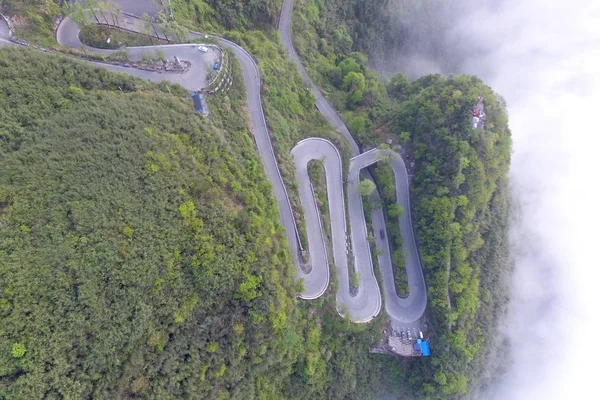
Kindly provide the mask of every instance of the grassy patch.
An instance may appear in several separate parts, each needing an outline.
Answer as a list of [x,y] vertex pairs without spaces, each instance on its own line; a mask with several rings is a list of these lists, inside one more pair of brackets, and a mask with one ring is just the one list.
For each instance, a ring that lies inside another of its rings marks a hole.
[[80,36],[82,43],[92,47],[106,49],[116,49],[122,46],[132,47],[133,46],[142,46],[161,45],[168,44],[168,41],[149,35],[122,30],[114,27],[103,26],[94,24],[90,24],[81,29]]
[[326,178],[324,167],[321,160],[311,160],[308,165],[308,171],[313,187],[318,207],[321,215],[323,231],[328,241],[331,243],[331,224],[329,212],[329,207],[327,195]]

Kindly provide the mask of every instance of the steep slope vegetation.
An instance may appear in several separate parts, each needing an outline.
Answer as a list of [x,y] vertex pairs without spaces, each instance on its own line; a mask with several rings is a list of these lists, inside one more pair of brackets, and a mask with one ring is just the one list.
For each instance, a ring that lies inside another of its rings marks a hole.
[[[42,53],[0,49],[0,297],[0,398],[119,398],[145,395],[153,398],[266,396],[272,398],[282,391],[298,352],[292,349],[302,333],[294,307],[296,290],[286,242],[278,223],[277,210],[242,118],[216,122],[227,131],[192,113],[185,91],[175,86],[158,86]],[[241,93],[233,93],[222,107],[239,109]]]
[[251,1],[243,0],[171,0],[176,20],[194,25],[197,28],[214,31],[229,30],[241,30],[271,27],[276,25],[282,0],[255,0]]

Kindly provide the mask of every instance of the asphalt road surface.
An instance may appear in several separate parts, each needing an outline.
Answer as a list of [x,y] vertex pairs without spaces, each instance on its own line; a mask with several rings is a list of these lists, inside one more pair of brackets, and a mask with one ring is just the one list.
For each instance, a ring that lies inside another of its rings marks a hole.
[[317,86],[313,83],[301,62],[293,44],[292,29],[292,13],[294,4],[294,0],[284,0],[279,23],[279,31],[286,51],[292,61],[296,63],[302,75],[307,86],[311,88],[316,100],[316,106],[333,128],[339,131],[344,137],[348,141],[352,154],[355,155],[361,154],[359,148],[349,131],[337,113],[325,98]]
[[[113,66],[100,63],[96,64],[114,71],[123,72],[156,82],[167,80],[173,83],[177,83],[191,90],[198,90],[205,85],[207,74],[215,61],[221,58],[218,50],[211,48],[205,53],[198,50],[198,45],[188,44],[176,44],[174,45],[160,45],[148,47],[128,47],[127,50],[130,58],[134,60],[140,59],[146,54],[150,54],[159,49],[171,60],[176,56],[183,60],[192,61],[190,70],[185,73],[168,73],[162,74],[151,71],[147,71],[119,66]],[[57,42],[63,46],[75,48],[85,48],[92,51],[108,54],[116,52],[112,50],[98,49],[84,45],[79,38],[80,29],[71,19],[65,18],[57,29]],[[136,26],[130,17],[124,17],[121,25],[128,25],[130,29],[135,30]]]
[[[331,260],[335,264],[339,285],[336,297],[340,314],[347,315],[355,322],[367,322],[379,313],[381,306],[381,295],[374,275],[361,199],[358,189],[359,173],[361,169],[376,162],[381,155],[390,157],[396,180],[397,198],[408,214],[399,220],[407,254],[406,262],[411,295],[404,299],[396,295],[387,240],[377,239],[376,243],[380,253],[379,261],[382,271],[386,311],[397,326],[415,326],[424,311],[427,301],[425,285],[411,225],[407,173],[401,158],[394,153],[375,150],[361,154],[358,147],[341,119],[310,79],[299,60],[291,39],[291,13],[294,0],[284,0],[280,28],[286,49],[298,65],[308,86],[312,88],[317,99],[317,107],[334,128],[341,132],[348,141],[354,157],[351,161],[348,182],[348,203],[351,226],[351,241],[355,268],[359,278],[358,294],[351,296],[349,288],[347,237],[341,158],[336,148],[324,139],[314,138],[301,141],[292,151],[297,167],[297,177],[307,225],[312,271],[305,275],[299,268],[299,243],[297,229],[286,190],[277,165],[263,111],[260,96],[260,74],[252,56],[238,45],[225,39],[219,39],[220,45],[233,51],[241,65],[245,83],[252,129],[258,151],[279,206],[281,222],[285,229],[294,262],[298,268],[298,277],[304,278],[305,292],[300,296],[306,299],[314,299],[322,295],[329,283],[328,265]],[[123,72],[154,81],[166,80],[180,84],[190,90],[198,90],[205,81],[201,71],[207,64],[207,54],[197,51],[197,44],[139,47],[128,48],[131,57],[141,57],[145,52],[160,48],[169,56],[176,55],[193,63],[191,71],[180,74],[168,73],[162,74],[118,66],[94,63],[107,69]],[[306,166],[311,159],[322,159],[325,165],[331,221],[334,260],[327,259],[321,223]],[[67,17],[57,29],[57,41],[64,46],[83,47],[78,37],[79,29]],[[122,9],[133,14],[154,13],[157,8],[148,0],[116,1]],[[382,210],[376,210],[373,215],[374,230],[385,229]],[[8,31],[0,20],[0,45],[8,41]],[[191,32],[191,38],[203,38],[203,34]]]

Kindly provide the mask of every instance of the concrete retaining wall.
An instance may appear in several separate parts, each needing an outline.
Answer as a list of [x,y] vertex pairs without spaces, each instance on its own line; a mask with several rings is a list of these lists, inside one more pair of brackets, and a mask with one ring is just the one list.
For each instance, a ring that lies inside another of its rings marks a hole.
[[9,31],[9,37],[12,41],[14,30],[10,21],[4,14],[0,13],[0,17],[5,21],[8,27]]

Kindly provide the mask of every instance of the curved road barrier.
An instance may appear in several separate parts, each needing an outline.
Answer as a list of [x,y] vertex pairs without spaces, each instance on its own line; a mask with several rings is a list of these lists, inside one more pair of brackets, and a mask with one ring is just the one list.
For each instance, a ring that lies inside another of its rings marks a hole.
[[[352,252],[359,285],[356,295],[350,293],[347,244],[346,213],[341,157],[333,144],[324,139],[312,138],[300,141],[292,151],[297,167],[296,177],[299,183],[300,197],[305,213],[312,270],[307,275],[299,269],[299,237],[288,194],[279,170],[265,119],[260,96],[260,73],[252,56],[243,48],[227,39],[217,38],[220,45],[231,50],[239,61],[243,72],[253,135],[268,178],[272,185],[280,212],[280,220],[285,229],[293,259],[298,269],[298,277],[304,279],[305,290],[300,297],[313,300],[324,293],[329,283],[329,262],[334,262],[339,283],[336,296],[338,311],[355,322],[368,322],[378,314],[381,308],[381,294],[374,274],[361,197],[358,188],[360,170],[387,156],[395,174],[397,200],[405,209],[406,215],[399,218],[406,254],[406,266],[411,294],[403,299],[396,294],[388,240],[376,239],[383,281],[386,311],[393,321],[402,324],[417,324],[427,304],[426,288],[411,225],[407,172],[401,157],[390,151],[375,149],[362,154],[343,122],[308,76],[295,51],[291,37],[291,16],[294,0],[284,0],[280,24],[284,44],[291,58],[296,61],[305,80],[312,88],[317,100],[317,107],[334,128],[338,130],[348,141],[354,157],[350,162],[348,181],[348,207],[350,218]],[[141,57],[145,51],[161,48],[168,57],[177,56],[192,62],[192,69],[182,74],[165,74],[100,63],[95,64],[114,71],[123,72],[153,81],[167,80],[181,85],[191,91],[200,89],[205,82],[199,82],[197,70],[202,63],[202,55],[197,49],[197,43],[127,48],[131,57]],[[307,168],[309,160],[323,160],[327,182],[333,256],[333,260],[328,260],[323,230]],[[79,27],[66,17],[57,29],[57,42],[64,46],[79,48],[86,47],[79,41]],[[384,212],[380,209],[373,212],[374,230],[385,229]],[[140,10],[153,11],[151,2],[146,0],[122,1]],[[190,32],[191,38],[204,38],[205,34]],[[111,53],[115,50],[92,49],[97,52]]]

